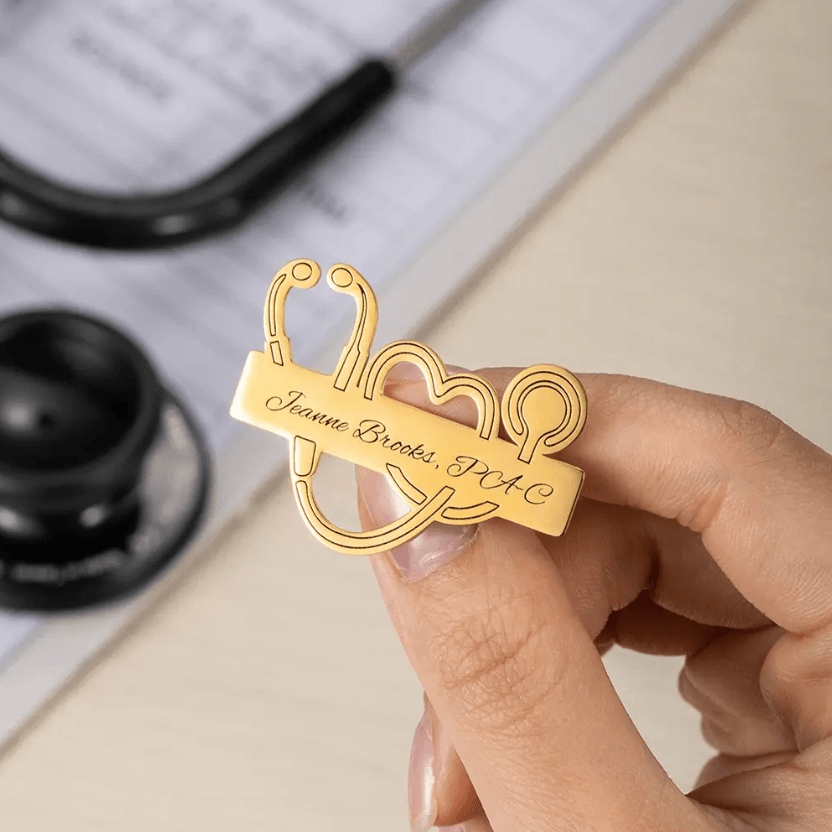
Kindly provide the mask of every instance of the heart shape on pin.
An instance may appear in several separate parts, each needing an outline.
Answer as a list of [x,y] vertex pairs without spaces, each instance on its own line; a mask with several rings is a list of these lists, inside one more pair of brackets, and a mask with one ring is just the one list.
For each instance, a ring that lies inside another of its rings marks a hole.
[[[384,382],[391,370],[400,363],[415,364],[421,371],[426,384],[429,398],[435,405],[441,405],[460,396],[466,396],[474,400],[478,408],[478,422],[476,430],[480,437],[487,440],[496,439],[499,429],[499,399],[496,391],[486,380],[471,374],[461,373],[449,376],[443,363],[431,349],[417,342],[403,341],[389,344],[377,354],[370,365],[363,385],[365,398],[372,401],[379,395],[383,395]],[[495,502],[481,501],[473,505],[445,507],[441,516],[447,521],[476,521],[489,515],[499,507]],[[423,505],[428,496],[412,482],[397,465],[388,464],[387,471],[393,483],[413,505]]]
[[424,345],[416,342],[401,341],[389,344],[380,351],[371,362],[363,385],[365,398],[372,401],[382,391],[386,377],[397,364],[408,363],[417,365],[421,370],[427,386],[428,395],[434,404],[441,405],[459,396],[467,396],[476,402],[479,415],[476,430],[483,439],[492,439],[499,432],[499,400],[496,390],[485,380],[475,375],[462,373],[449,376],[444,365],[436,353]]

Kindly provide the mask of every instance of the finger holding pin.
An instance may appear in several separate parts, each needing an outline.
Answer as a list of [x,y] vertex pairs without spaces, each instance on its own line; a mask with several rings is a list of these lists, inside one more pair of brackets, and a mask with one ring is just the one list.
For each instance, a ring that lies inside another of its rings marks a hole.
[[576,377],[564,369],[551,365],[536,365],[519,373],[505,391],[501,408],[503,425],[514,442],[520,446],[518,459],[528,464],[536,454],[550,454],[562,450],[577,438],[584,426],[587,412],[586,396],[582,386]]

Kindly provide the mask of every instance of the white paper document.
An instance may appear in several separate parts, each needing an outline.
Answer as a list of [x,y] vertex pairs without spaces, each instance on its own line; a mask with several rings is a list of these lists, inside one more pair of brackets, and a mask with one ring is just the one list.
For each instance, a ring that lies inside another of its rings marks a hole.
[[[273,204],[237,231],[179,249],[137,253],[90,251],[44,240],[0,225],[0,315],[37,305],[65,305],[98,314],[124,328],[146,348],[163,378],[193,409],[218,460],[243,427],[229,419],[228,409],[247,351],[261,348],[262,307],[271,275],[287,260],[309,256],[326,268],[338,260],[356,266],[383,297],[397,298],[402,271],[485,190],[622,49],[678,4],[667,0],[493,0],[407,74],[402,86],[374,115],[292,184]],[[227,0],[43,0],[0,4],[0,146],[23,163],[74,186],[115,191],[153,191],[185,184],[211,170],[295,111],[331,81],[367,55],[387,55],[412,25],[443,5],[435,0]],[[342,340],[354,313],[349,301],[322,288],[291,296],[286,318],[297,363],[309,364]],[[0,703],[13,701],[2,669],[19,658],[44,625],[37,615],[0,614]],[[421,290],[440,302],[469,274],[462,255],[458,273],[450,282],[425,275]],[[417,310],[393,302],[396,337],[405,337],[418,321]],[[0,712],[0,742],[15,728]],[[28,701],[15,710],[17,722],[27,714]],[[500,241],[483,240],[483,254]]]

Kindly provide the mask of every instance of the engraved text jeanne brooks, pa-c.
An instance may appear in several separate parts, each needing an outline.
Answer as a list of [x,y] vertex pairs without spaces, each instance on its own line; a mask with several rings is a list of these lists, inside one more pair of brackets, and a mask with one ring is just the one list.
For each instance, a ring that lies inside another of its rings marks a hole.
[[265,402],[265,408],[271,412],[285,412],[302,420],[307,420],[341,433],[348,433],[354,440],[368,444],[378,444],[391,453],[421,462],[438,470],[444,465],[446,473],[452,478],[467,477],[474,478],[483,490],[518,496],[531,505],[542,505],[554,492],[554,488],[546,483],[526,483],[523,473],[510,476],[501,470],[492,470],[485,461],[469,455],[458,455],[449,463],[440,460],[435,451],[427,447],[421,442],[391,436],[383,422],[373,419],[363,419],[354,426],[336,414],[328,414],[317,409],[302,390],[292,390],[285,396],[272,395]]

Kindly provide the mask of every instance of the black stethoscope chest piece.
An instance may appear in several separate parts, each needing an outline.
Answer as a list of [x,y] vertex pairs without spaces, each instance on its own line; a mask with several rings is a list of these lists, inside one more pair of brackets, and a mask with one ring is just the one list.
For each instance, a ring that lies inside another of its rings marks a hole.
[[68,609],[110,601],[143,587],[175,558],[197,527],[206,503],[210,465],[204,441],[182,404],[164,388],[144,354],[132,342],[107,324],[84,315],[61,310],[21,313],[0,321],[0,607],[46,611]]

